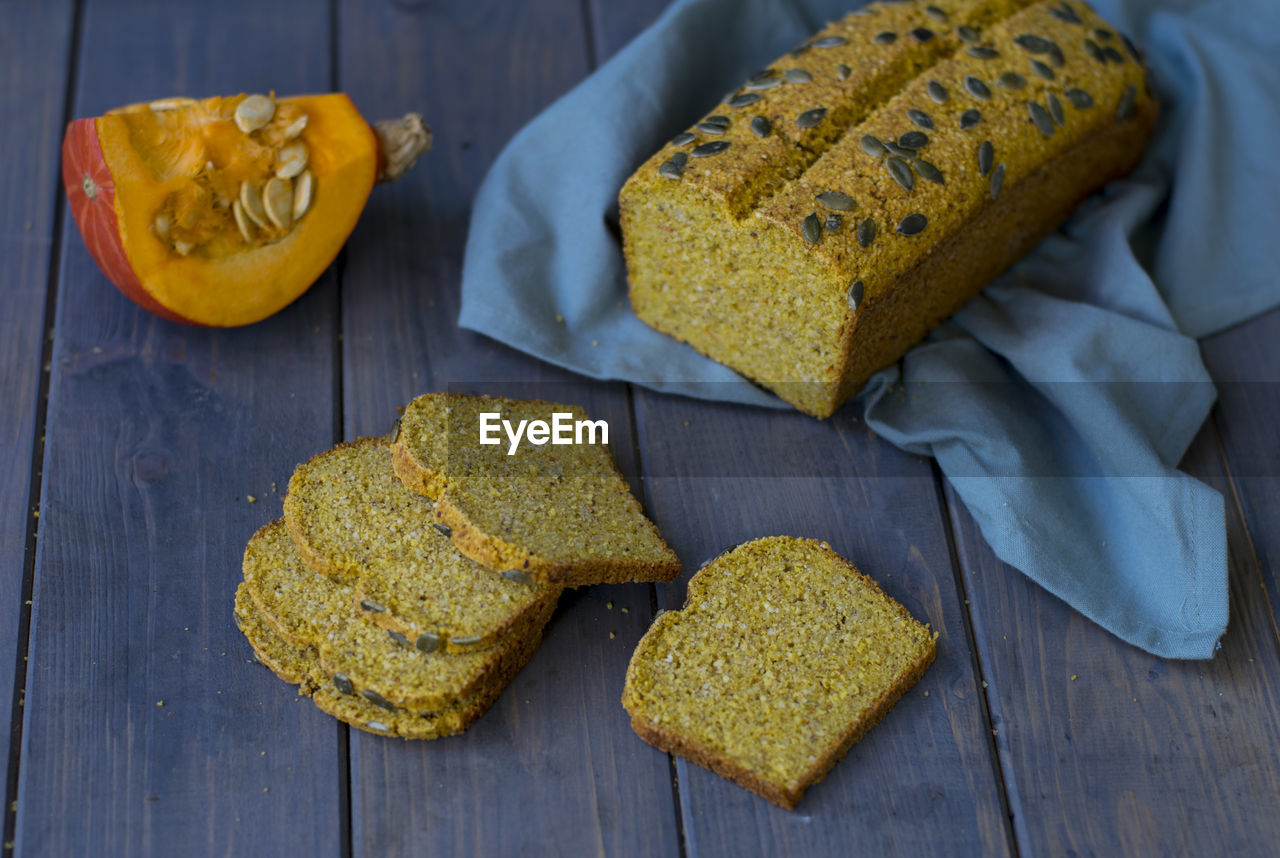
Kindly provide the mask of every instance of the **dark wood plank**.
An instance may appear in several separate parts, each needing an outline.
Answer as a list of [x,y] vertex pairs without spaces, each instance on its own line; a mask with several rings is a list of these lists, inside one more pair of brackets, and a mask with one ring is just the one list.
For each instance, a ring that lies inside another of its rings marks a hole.
[[[344,0],[340,14],[342,85],[370,118],[414,109],[424,112],[436,133],[436,148],[400,184],[378,190],[347,250],[343,276],[345,432],[349,436],[387,431],[395,409],[420,392],[461,388],[578,403],[610,422],[615,459],[635,479],[629,400],[625,386],[590,384],[456,327],[459,280],[471,198],[489,164],[516,129],[589,71],[581,4],[575,0],[544,0],[515,4],[469,0],[413,5],[377,0]],[[627,718],[618,701],[626,663],[651,614],[649,586],[597,587],[565,595],[538,654],[488,714],[463,737],[423,743],[394,742],[360,734],[352,739],[353,852],[357,855],[675,854],[679,848],[668,762],[631,743]]]
[[1211,427],[1205,427],[1183,464],[1185,470],[1227,494],[1231,586],[1230,623],[1221,651],[1209,662],[1164,661],[1119,641],[995,558],[967,514],[953,498],[955,528],[1006,779],[1021,855],[1272,855],[1280,832],[1280,764],[1274,750],[1280,746],[1280,659],[1266,607],[1257,589],[1258,574],[1238,510],[1232,501]]
[[26,585],[27,545],[35,511],[30,507],[34,455],[39,448],[36,435],[44,405],[37,396],[41,378],[46,304],[57,205],[58,147],[61,135],[73,28],[73,4],[64,0],[45,4],[12,3],[0,5],[0,116],[9,117],[0,127],[0,195],[0,293],[0,403],[5,403],[0,412],[0,604],[4,611],[0,626],[0,750],[6,771],[10,762],[15,678],[21,674],[21,651],[27,626]]
[[[17,853],[30,856],[113,855],[341,854],[341,728],[250,660],[250,651],[233,624],[231,608],[244,544],[257,527],[281,513],[274,486],[283,487],[294,464],[332,441],[336,289],[332,275],[292,307],[260,325],[225,332],[177,326],[149,315],[122,298],[97,270],[70,225],[63,240],[36,577],[18,814]],[[77,116],[97,113],[116,104],[175,94],[202,95],[274,88],[282,92],[326,90],[330,74],[328,18],[304,0],[267,3],[231,0],[209,16],[188,5],[133,1],[87,3],[74,105]]]
[[[689,854],[708,855],[792,854],[805,855],[848,854],[851,843],[864,854],[1002,855],[1011,850],[982,698],[947,541],[943,510],[930,464],[892,449],[854,420],[849,409],[838,419],[821,423],[794,413],[774,413],[699,403],[637,391],[637,413],[647,491],[660,528],[691,568],[725,547],[753,537],[782,533],[823,538],[882,583],[886,590],[940,633],[938,660],[924,679],[791,815],[683,760],[677,763]],[[620,4],[593,2],[600,56],[610,56],[666,5],[658,0]],[[687,574],[676,585],[659,589],[664,607],[680,606]]]
[[1216,413],[1227,462],[1257,560],[1261,586],[1269,600],[1272,617],[1280,623],[1280,449],[1276,428],[1280,423],[1280,310],[1276,310],[1202,342],[1203,356],[1220,393]]

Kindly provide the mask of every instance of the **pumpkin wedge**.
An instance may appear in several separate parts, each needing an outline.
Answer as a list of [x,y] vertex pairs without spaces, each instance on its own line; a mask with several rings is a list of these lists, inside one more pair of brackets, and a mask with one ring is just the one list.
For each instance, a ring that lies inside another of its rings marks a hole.
[[398,179],[431,144],[431,132],[416,113],[370,127],[344,93],[276,98],[272,95],[242,95],[204,99],[174,98],[123,107],[98,117],[75,120],[68,127],[62,149],[63,179],[70,207],[88,249],[105,275],[128,297],[151,312],[173,321],[221,327],[251,324],[276,312],[304,293],[332,262],[356,223],[375,182]]

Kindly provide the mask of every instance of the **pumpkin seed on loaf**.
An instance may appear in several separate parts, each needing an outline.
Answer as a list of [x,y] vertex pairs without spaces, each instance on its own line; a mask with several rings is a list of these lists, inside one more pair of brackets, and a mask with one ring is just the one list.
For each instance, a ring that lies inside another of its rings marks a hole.
[[425,653],[363,618],[355,605],[350,588],[313,573],[302,562],[282,520],[263,526],[250,541],[244,557],[244,577],[251,598],[270,626],[286,643],[299,648],[314,647],[324,673],[371,702],[418,710],[435,710],[505,685],[531,657],[539,640],[539,632],[554,609],[554,601],[545,604],[532,632],[487,650],[456,655],[439,652]]
[[935,656],[935,635],[824,542],[787,537],[769,537],[748,542],[711,561],[691,579],[684,609],[660,615],[638,644],[628,667],[622,701],[639,736],[660,749],[682,755],[789,810],[921,676]]
[[431,739],[463,732],[484,714],[504,689],[504,685],[496,685],[476,695],[434,712],[391,711],[348,692],[340,691],[322,671],[312,648],[299,649],[284,642],[264,619],[249,595],[244,583],[237,588],[235,611],[237,625],[250,643],[259,662],[285,681],[299,686],[299,693],[311,696],[318,708],[352,726],[379,735],[394,735],[409,739]]
[[463,556],[436,521],[430,500],[408,489],[395,475],[390,448],[382,438],[367,438],[337,446],[298,466],[291,478],[283,513],[300,555],[313,570],[355,584],[350,596],[375,623],[406,637],[424,651],[464,652],[486,648],[513,636],[528,636],[546,623],[543,617],[559,596],[561,587],[533,582],[522,576],[506,577]]
[[572,422],[588,419],[581,408],[547,402],[439,393],[418,396],[405,410],[392,449],[395,471],[406,486],[435,500],[435,516],[464,555],[509,577],[569,586],[631,581],[669,581],[679,573],[680,563],[641,508],[604,445],[587,443],[562,445],[522,443],[512,456],[507,444],[481,445],[479,432],[481,412],[495,412],[514,425],[525,419],[552,422],[554,413],[570,413]]

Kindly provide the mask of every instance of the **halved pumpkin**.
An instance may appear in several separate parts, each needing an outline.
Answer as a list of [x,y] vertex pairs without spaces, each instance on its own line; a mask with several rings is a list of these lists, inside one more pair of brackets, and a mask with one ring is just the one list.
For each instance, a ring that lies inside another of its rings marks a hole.
[[102,116],[71,122],[63,144],[63,178],[71,209],[90,252],[106,276],[140,306],[171,320],[209,326],[234,326],[252,323],[275,313],[306,291],[332,262],[354,226],[376,180],[398,178],[430,144],[430,132],[416,114],[371,128],[344,93],[280,98],[242,95],[202,100],[172,99],[124,107]]

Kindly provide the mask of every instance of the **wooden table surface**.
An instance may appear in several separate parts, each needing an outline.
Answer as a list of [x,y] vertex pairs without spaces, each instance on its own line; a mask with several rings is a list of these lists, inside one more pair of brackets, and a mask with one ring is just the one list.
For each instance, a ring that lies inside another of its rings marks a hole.
[[[462,254],[472,194],[500,148],[520,126],[613,53],[660,12],[663,0],[221,0],[217,5],[143,0],[0,0],[0,606],[0,734],[8,742],[4,846],[26,856],[741,855],[1274,855],[1280,843],[1280,582],[1280,458],[1275,441],[1280,408],[1280,312],[1203,342],[1221,397],[1183,466],[1226,496],[1231,575],[1231,626],[1212,662],[1166,662],[1119,642],[996,559],[934,465],[880,441],[847,409],[831,421],[690,401],[619,384],[581,384],[565,373],[456,327]],[[680,603],[683,586],[603,586],[565,595],[538,654],[487,716],[462,737],[410,744],[347,730],[252,661],[230,613],[243,545],[256,528],[276,516],[292,466],[339,440],[387,431],[396,409],[418,393],[488,380],[561,388],[613,427],[615,457],[689,570],[727,544],[774,532],[825,538],[941,634],[936,666],[792,814],[639,741],[618,701],[628,656],[656,609]],[[69,219],[59,186],[59,142],[66,121],[135,100],[271,89],[284,93],[343,89],[373,119],[420,109],[436,131],[437,147],[399,184],[377,190],[341,257],[304,299],[248,329],[217,331],[171,325],[129,304],[99,273]]]

